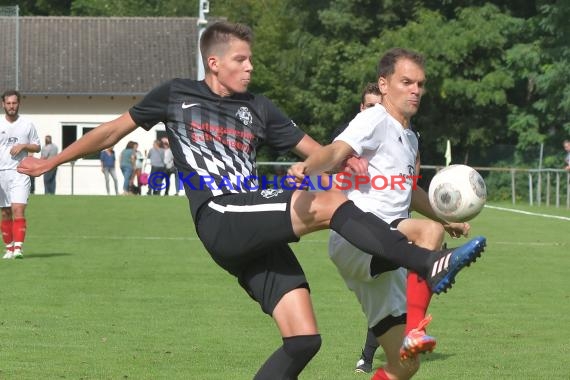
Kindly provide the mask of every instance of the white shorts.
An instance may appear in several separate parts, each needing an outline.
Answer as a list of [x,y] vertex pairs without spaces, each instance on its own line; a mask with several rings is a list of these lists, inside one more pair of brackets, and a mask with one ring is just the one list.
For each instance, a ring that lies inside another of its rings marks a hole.
[[329,239],[329,255],[350,290],[354,292],[361,305],[363,311],[367,318],[369,328],[373,327],[389,315],[398,316],[406,313],[406,282],[407,272],[405,268],[400,268],[396,270],[382,273],[373,277],[370,273],[370,265],[372,256],[361,251],[335,232],[331,231]]
[[0,170],[0,207],[10,207],[13,203],[27,204],[28,198],[29,197],[31,181],[29,176],[24,174],[19,173],[15,170]]

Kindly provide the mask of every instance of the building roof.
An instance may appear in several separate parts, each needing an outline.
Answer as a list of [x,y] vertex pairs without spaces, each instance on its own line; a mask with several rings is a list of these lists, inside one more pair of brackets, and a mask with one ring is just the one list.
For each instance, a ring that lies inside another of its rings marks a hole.
[[[0,92],[10,88],[17,88],[24,95],[142,95],[156,85],[168,79],[176,77],[196,78],[197,26],[197,18],[89,17],[20,17],[18,23],[16,18],[0,17],[0,36],[3,47],[0,57]],[[16,82],[16,67],[21,68]]]

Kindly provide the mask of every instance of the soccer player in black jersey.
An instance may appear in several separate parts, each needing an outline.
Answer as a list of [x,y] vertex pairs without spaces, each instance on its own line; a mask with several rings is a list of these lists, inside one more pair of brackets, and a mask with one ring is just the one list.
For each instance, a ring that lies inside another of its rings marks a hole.
[[485,238],[474,239],[455,250],[434,252],[409,244],[404,235],[390,230],[388,225],[371,214],[363,212],[339,192],[317,192],[260,189],[256,176],[256,149],[262,141],[280,151],[292,151],[304,158],[320,149],[320,145],[300,129],[267,98],[247,91],[253,70],[251,29],[244,25],[220,22],[211,25],[203,33],[200,44],[206,75],[204,80],[172,79],[151,90],[141,101],[119,117],[96,128],[49,160],[25,159],[17,169],[22,173],[37,176],[61,164],[113,145],[139,126],[148,130],[160,121],[165,124],[176,167],[183,182],[198,236],[215,262],[234,276],[246,291],[276,323],[284,342],[261,366],[254,379],[295,379],[320,348],[321,342],[310,297],[309,286],[302,269],[288,244],[311,232],[332,228],[363,251],[381,258],[387,267],[405,267],[416,272],[428,281],[433,291],[439,293],[448,289],[459,271],[479,256],[485,244]]

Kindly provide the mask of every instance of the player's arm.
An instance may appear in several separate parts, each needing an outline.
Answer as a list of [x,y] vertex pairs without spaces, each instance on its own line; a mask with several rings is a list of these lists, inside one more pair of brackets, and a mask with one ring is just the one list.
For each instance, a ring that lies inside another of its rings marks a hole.
[[[331,144],[325,146],[311,152],[300,152],[308,157],[304,161],[293,165],[289,169],[288,174],[293,176],[302,181],[305,175],[317,174],[329,171],[337,167],[342,163],[350,156],[354,154],[352,147],[345,142],[337,140]],[[300,147],[298,144],[295,150]]]
[[418,186],[412,191],[411,204],[411,209],[429,218],[442,224],[448,224],[445,221],[437,217],[429,202],[428,193],[422,188]]
[[309,135],[305,134],[303,137],[292,150],[296,155],[303,159],[305,159],[312,154],[320,149],[322,146],[311,137]]
[[414,190],[412,192],[411,209],[429,218],[442,224],[445,230],[453,237],[467,236],[471,226],[467,223],[453,223],[447,222],[437,217],[430,204],[428,194],[419,186]]
[[22,160],[18,166],[18,172],[34,176],[38,176],[64,163],[75,160],[89,154],[97,152],[115,144],[126,135],[135,130],[137,126],[128,112],[113,120],[102,124],[72,144],[55,156],[46,160],[42,160],[31,157],[27,157]]
[[23,144],[25,145],[24,148],[28,153],[39,153],[41,150],[41,146],[38,144]]
[[10,154],[14,156],[18,155],[19,153],[23,151],[27,151],[29,153],[36,153],[40,152],[41,148],[40,145],[36,144],[15,144],[10,150]]
[[[425,190],[419,186],[417,186],[417,181],[420,177],[419,178],[419,174],[417,178],[413,178],[414,184],[411,199],[411,203],[410,208],[415,211],[430,219],[438,222],[445,226],[449,223],[437,217],[429,201],[429,197]],[[419,150],[416,156],[415,169],[415,173],[420,174],[420,155]]]

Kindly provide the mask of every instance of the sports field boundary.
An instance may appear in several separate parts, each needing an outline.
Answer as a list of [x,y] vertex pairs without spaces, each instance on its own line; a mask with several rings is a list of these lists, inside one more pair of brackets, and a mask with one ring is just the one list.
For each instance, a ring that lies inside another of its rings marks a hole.
[[496,206],[485,205],[485,208],[493,209],[501,211],[505,211],[510,212],[517,213],[534,216],[557,219],[561,220],[570,221],[570,217],[567,217],[554,215],[539,213],[532,212],[514,209],[507,208]]

